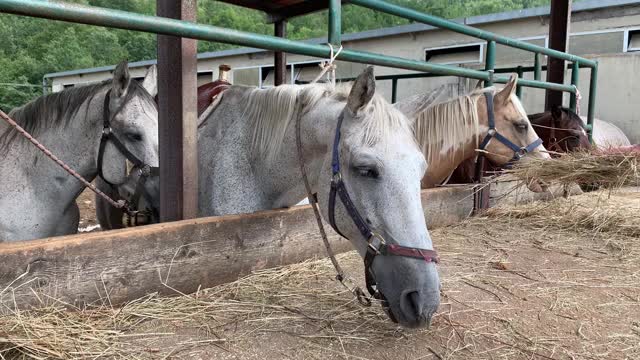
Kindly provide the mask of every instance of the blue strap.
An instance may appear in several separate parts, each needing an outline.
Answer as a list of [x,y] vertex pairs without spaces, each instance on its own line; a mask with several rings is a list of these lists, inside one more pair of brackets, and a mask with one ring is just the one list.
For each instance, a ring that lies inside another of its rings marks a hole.
[[338,121],[336,127],[334,140],[332,154],[332,171],[333,175],[340,174],[339,148],[341,136],[341,127],[344,117],[344,112],[343,110],[339,116]]

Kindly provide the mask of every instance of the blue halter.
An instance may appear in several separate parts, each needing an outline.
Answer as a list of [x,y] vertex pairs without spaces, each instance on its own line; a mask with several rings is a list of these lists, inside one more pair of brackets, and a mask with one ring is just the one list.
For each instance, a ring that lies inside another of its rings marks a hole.
[[505,167],[509,167],[511,163],[519,160],[528,153],[532,151],[543,143],[542,139],[538,138],[530,144],[524,147],[520,147],[498,132],[495,125],[495,117],[493,99],[493,94],[489,92],[484,93],[486,99],[489,130],[480,146],[480,150],[485,150],[489,143],[494,138],[509,148],[514,151],[514,155]]

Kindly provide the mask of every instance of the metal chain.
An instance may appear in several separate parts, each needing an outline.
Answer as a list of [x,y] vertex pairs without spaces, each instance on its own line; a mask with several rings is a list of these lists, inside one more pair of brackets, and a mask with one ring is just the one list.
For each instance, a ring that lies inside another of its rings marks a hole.
[[53,154],[43,145],[34,138],[25,130],[5,113],[4,111],[0,110],[0,117],[27,139],[46,155],[60,166],[67,172],[81,182],[95,193],[105,199],[110,204],[116,208],[126,210],[129,214],[128,203],[124,200],[120,200],[116,201],[98,189]]

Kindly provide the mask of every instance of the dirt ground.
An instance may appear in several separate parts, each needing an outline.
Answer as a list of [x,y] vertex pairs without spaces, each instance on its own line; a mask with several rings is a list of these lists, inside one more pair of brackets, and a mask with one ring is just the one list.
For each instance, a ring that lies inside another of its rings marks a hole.
[[95,210],[95,196],[93,192],[87,188],[81,194],[76,201],[78,205],[80,210],[80,214],[79,229],[83,230],[88,228],[90,229],[98,224],[96,217]]
[[[269,316],[270,301],[275,301],[278,305],[287,304],[286,295],[276,285],[263,290],[269,295],[263,316],[238,318],[231,324],[183,317],[145,321],[127,332],[143,350],[135,358],[208,359],[553,359],[640,359],[640,241],[636,233],[576,224],[570,226],[560,223],[566,214],[550,213],[545,227],[525,216],[510,216],[474,218],[455,226],[430,231],[442,259],[440,270],[442,285],[441,306],[430,328],[423,330],[405,330],[385,321],[365,322],[348,328],[337,316],[328,320],[321,304],[292,309]],[[305,287],[335,291],[340,288],[332,279],[332,271],[327,260],[321,260],[322,269],[315,277],[299,282]],[[629,214],[637,214],[636,220],[640,222],[640,192],[629,191],[610,195],[599,194],[605,206],[608,200],[624,203]],[[352,253],[342,257],[343,267],[356,278],[362,271],[361,259]],[[79,202],[84,211],[90,210],[94,197],[83,194]],[[93,213],[83,213],[81,227],[96,223]],[[368,315],[385,319],[378,306],[368,309]],[[352,302],[349,293],[342,292],[339,301]],[[307,319],[289,326],[289,318]],[[576,203],[575,210],[582,206],[576,199],[561,200]]]

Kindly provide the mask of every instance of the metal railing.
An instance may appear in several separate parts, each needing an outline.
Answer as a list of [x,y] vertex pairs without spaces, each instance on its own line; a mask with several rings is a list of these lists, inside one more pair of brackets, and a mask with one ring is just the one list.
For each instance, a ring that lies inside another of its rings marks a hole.
[[[349,0],[352,4],[486,40],[488,44],[484,71],[437,64],[361,51],[345,49],[337,56],[339,60],[412,70],[440,75],[458,76],[482,80],[489,84],[496,83],[506,83],[510,77],[497,75],[495,71],[495,51],[496,43],[529,51],[534,53],[534,80],[524,79],[518,82],[522,86],[567,92],[571,94],[572,102],[575,102],[578,72],[573,76],[571,85],[551,83],[540,80],[541,67],[539,58],[541,54],[569,61],[575,66],[591,68],[591,73],[588,112],[588,123],[592,129],[595,107],[598,62],[592,60],[516,40],[378,0]],[[330,55],[330,49],[326,46],[287,39],[183,21],[110,9],[59,2],[53,2],[34,0],[0,0],[0,12],[93,25],[140,31],[265,49],[326,58]],[[341,0],[329,0],[328,39],[334,45],[341,45]]]

